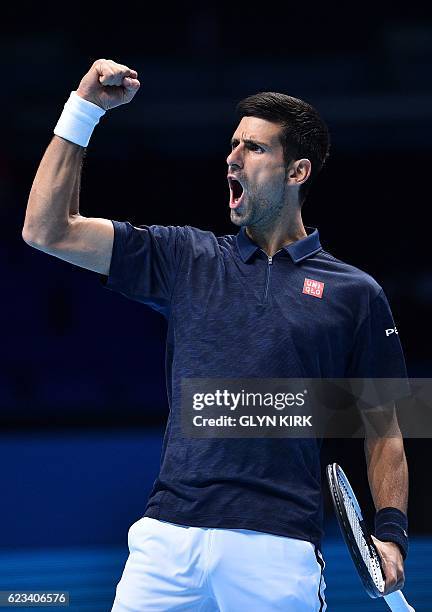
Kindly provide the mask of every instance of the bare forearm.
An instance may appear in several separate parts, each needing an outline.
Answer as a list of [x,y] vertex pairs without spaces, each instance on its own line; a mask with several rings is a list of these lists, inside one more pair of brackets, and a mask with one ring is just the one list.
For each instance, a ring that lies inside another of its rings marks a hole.
[[377,511],[385,507],[392,507],[397,508],[406,514],[408,501],[408,470],[402,436],[383,438],[365,439],[365,452],[367,464],[369,484],[374,503]]
[[58,137],[54,136],[41,161],[33,183],[28,202],[23,231],[23,236],[26,241],[35,243],[48,244],[59,239],[65,231],[72,216],[79,214],[79,195],[81,171],[85,150],[84,148]]

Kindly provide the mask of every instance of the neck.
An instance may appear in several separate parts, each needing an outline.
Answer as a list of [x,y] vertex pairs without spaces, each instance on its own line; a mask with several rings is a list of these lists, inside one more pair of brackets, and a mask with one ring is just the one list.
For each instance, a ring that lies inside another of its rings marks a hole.
[[290,213],[289,209],[275,221],[266,225],[250,225],[246,227],[246,233],[270,258],[283,247],[299,240],[307,235],[301,216],[300,210],[298,209]]

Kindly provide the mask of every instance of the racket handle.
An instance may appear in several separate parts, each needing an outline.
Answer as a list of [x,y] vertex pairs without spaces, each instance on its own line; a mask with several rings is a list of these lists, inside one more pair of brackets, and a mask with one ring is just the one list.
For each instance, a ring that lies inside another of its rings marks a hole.
[[409,605],[404,596],[401,590],[393,592],[388,595],[384,596],[384,598],[387,604],[392,611],[393,612],[404,612],[408,611],[411,612],[415,612],[415,609]]

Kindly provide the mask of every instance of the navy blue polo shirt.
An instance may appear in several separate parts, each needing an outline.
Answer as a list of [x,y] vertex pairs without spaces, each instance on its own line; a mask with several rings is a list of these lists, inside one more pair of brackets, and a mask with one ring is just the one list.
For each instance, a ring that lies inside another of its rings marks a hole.
[[106,287],[156,309],[167,318],[166,375],[170,411],[163,443],[160,471],[148,500],[145,516],[190,526],[251,529],[310,541],[319,547],[322,534],[322,503],[319,453],[320,442],[314,439],[236,438],[187,438],[182,435],[180,412],[182,378],[321,378],[406,377],[405,363],[398,335],[384,331],[395,327],[387,299],[378,283],[366,273],[333,257],[322,249],[317,229],[307,228],[307,236],[281,249],[271,259],[249,238],[243,228],[235,235],[216,236],[211,232],[188,226],[133,226],[129,223],[113,221],[115,233],[109,277],[102,277]]

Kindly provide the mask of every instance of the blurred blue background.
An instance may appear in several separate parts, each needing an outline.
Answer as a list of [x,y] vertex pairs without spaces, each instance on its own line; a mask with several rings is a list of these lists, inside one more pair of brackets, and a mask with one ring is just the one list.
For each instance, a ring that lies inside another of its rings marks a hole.
[[[261,90],[282,91],[313,103],[328,123],[332,140],[331,157],[304,205],[304,223],[319,227],[323,246],[334,255],[371,273],[384,288],[390,300],[412,378],[432,376],[430,316],[432,301],[429,194],[432,122],[432,11],[417,7],[416,13],[384,3],[339,6],[267,5],[258,11],[233,3],[152,5],[152,9],[123,5],[81,5],[79,1],[63,20],[55,4],[4,7],[0,27],[0,66],[3,77],[0,152],[0,253],[3,328],[0,361],[0,543],[0,589],[60,588],[70,590],[74,609],[108,611],[127,555],[127,527],[141,516],[158,467],[161,442],[167,411],[164,375],[164,318],[147,308],[103,289],[97,276],[31,249],[20,239],[25,208],[33,177],[65,101],[95,59],[107,56],[138,70],[142,88],[133,103],[107,113],[92,137],[83,171],[81,214],[148,224],[192,225],[224,234],[237,231],[229,222],[225,159],[236,124],[234,110],[237,100]],[[427,560],[431,550],[429,440],[406,440],[411,482],[409,517],[413,543],[408,562],[406,591],[418,610],[432,610],[428,602],[432,589]],[[325,543],[329,610],[372,610],[386,607],[366,597],[345,553],[325,491],[327,536]],[[371,521],[372,515],[361,442],[338,440],[324,443],[322,464],[338,460],[350,476]]]

